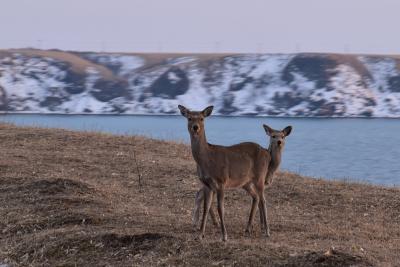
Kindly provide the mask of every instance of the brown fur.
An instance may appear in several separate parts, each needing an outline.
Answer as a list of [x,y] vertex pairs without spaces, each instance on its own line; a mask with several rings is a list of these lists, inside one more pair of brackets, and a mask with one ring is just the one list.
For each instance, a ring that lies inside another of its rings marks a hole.
[[[284,129],[280,131],[279,130],[275,130],[264,124],[263,126],[266,132],[269,137],[269,144],[267,152],[269,153],[266,159],[268,163],[268,169],[267,174],[265,180],[265,185],[271,185],[273,181],[274,176],[278,170],[281,162],[281,156],[284,148],[285,142],[285,138],[292,132],[292,127],[288,126]],[[199,215],[201,203],[204,199],[204,189],[202,188],[197,192],[196,196],[194,212],[193,218],[193,222],[194,226],[197,226],[199,221]],[[213,224],[217,226],[218,222],[216,220],[215,214],[211,206],[210,213]],[[282,142],[278,146],[278,141]]]

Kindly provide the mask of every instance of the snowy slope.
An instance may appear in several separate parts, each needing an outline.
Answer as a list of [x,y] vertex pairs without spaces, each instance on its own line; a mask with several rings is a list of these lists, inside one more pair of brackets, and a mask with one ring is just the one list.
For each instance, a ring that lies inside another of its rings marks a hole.
[[400,117],[400,59],[396,57],[322,54],[272,54],[208,55],[165,55],[131,54],[29,50],[0,50],[0,111],[7,112],[61,113],[114,113],[137,114],[177,114],[177,104],[182,104],[194,109],[199,109],[211,104],[215,106],[216,114],[231,115],[308,116],[326,116]]

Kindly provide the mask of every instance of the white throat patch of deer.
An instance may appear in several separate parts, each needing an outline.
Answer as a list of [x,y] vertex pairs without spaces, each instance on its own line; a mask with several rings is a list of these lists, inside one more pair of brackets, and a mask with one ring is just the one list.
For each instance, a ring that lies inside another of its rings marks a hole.
[[217,194],[217,204],[223,241],[227,241],[227,234],[224,219],[224,191],[227,189],[242,188],[248,192],[252,198],[252,204],[249,218],[246,229],[246,233],[250,233],[257,206],[258,206],[260,211],[261,229],[265,236],[270,236],[267,218],[267,211],[264,193],[265,180],[271,158],[267,150],[255,143],[249,142],[242,143],[231,146],[224,146],[214,145],[207,143],[204,124],[205,118],[212,114],[213,107],[209,106],[202,111],[191,111],[183,106],[179,105],[178,107],[182,115],[187,118],[189,132],[191,140],[192,155],[197,164],[199,178],[203,185],[201,190],[204,200],[204,206],[200,230],[200,238],[204,238],[206,223],[212,200],[214,194]]

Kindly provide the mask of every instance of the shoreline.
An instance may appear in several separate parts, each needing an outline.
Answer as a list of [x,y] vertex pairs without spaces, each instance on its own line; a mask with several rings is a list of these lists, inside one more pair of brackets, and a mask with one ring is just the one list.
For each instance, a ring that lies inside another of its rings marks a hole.
[[[107,128],[106,124],[103,125],[99,124],[99,120],[106,118],[101,115],[95,115],[91,118],[87,118],[91,115],[85,115],[82,119],[86,121],[85,123],[71,123],[76,117],[65,115],[69,122],[67,127],[53,119],[58,117],[50,117],[59,115],[49,115],[50,122],[46,122],[45,118],[41,117],[37,120],[31,117],[24,118],[17,115],[17,117],[12,117],[8,120],[0,117],[0,123],[14,125],[20,127],[27,127],[51,129],[61,129],[86,133],[100,133],[109,134],[117,136],[136,136],[147,137],[151,139],[157,139],[163,141],[181,143],[189,145],[189,141],[186,136],[179,136],[169,130],[170,135],[166,133],[164,134],[151,134],[145,130],[136,130],[134,128],[114,130],[113,128]],[[390,177],[397,177],[396,175],[388,176],[388,173],[383,174],[375,170],[374,172],[366,174],[349,171],[342,171],[340,174],[321,172],[317,169],[309,169],[306,171],[302,171],[301,165],[296,165],[292,158],[292,165],[287,165],[285,159],[285,164],[279,168],[283,171],[290,172],[303,176],[331,181],[347,181],[353,183],[357,183],[375,185],[380,185],[388,187],[400,187],[400,182]],[[126,114],[125,118],[131,120],[139,119],[142,121],[148,118],[152,120],[161,118],[163,117],[153,116],[148,117],[139,115],[135,115],[130,118]],[[236,143],[249,141],[253,139],[242,139],[236,142],[222,143],[222,145],[229,146]],[[171,119],[181,119],[181,116],[174,116],[164,116],[164,118]],[[294,123],[297,121],[290,118],[288,123]],[[218,142],[218,140],[211,140],[212,143]],[[254,121],[261,119],[253,117]],[[92,118],[97,123],[91,123]],[[254,141],[262,144],[259,140]],[[233,120],[240,118],[229,118]],[[119,116],[110,119],[117,119]],[[272,118],[279,120],[282,118]],[[57,118],[64,119],[62,116]],[[95,127],[88,125],[97,125]],[[79,117],[77,122],[80,122]]]
[[[400,119],[400,116],[345,116],[283,116],[261,115],[254,114],[234,115],[227,115],[213,114],[213,117],[232,118],[271,118],[294,119],[364,119],[368,120],[373,119],[383,119],[396,120]],[[49,112],[45,113],[37,112],[12,112],[0,111],[0,115],[38,115],[61,116],[134,116],[145,117],[149,116],[160,117],[166,117],[170,116],[173,117],[178,116],[182,116],[179,114],[155,113],[154,114],[142,113],[126,114],[128,113],[59,113],[55,112],[53,113]]]

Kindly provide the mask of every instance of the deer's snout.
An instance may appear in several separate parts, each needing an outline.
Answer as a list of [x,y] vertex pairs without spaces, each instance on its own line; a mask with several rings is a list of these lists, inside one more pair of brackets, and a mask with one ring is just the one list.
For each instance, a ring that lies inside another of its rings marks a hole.
[[278,140],[277,143],[279,146],[282,144],[282,141]]
[[199,130],[199,126],[197,125],[193,125],[192,128],[194,132],[197,132]]

